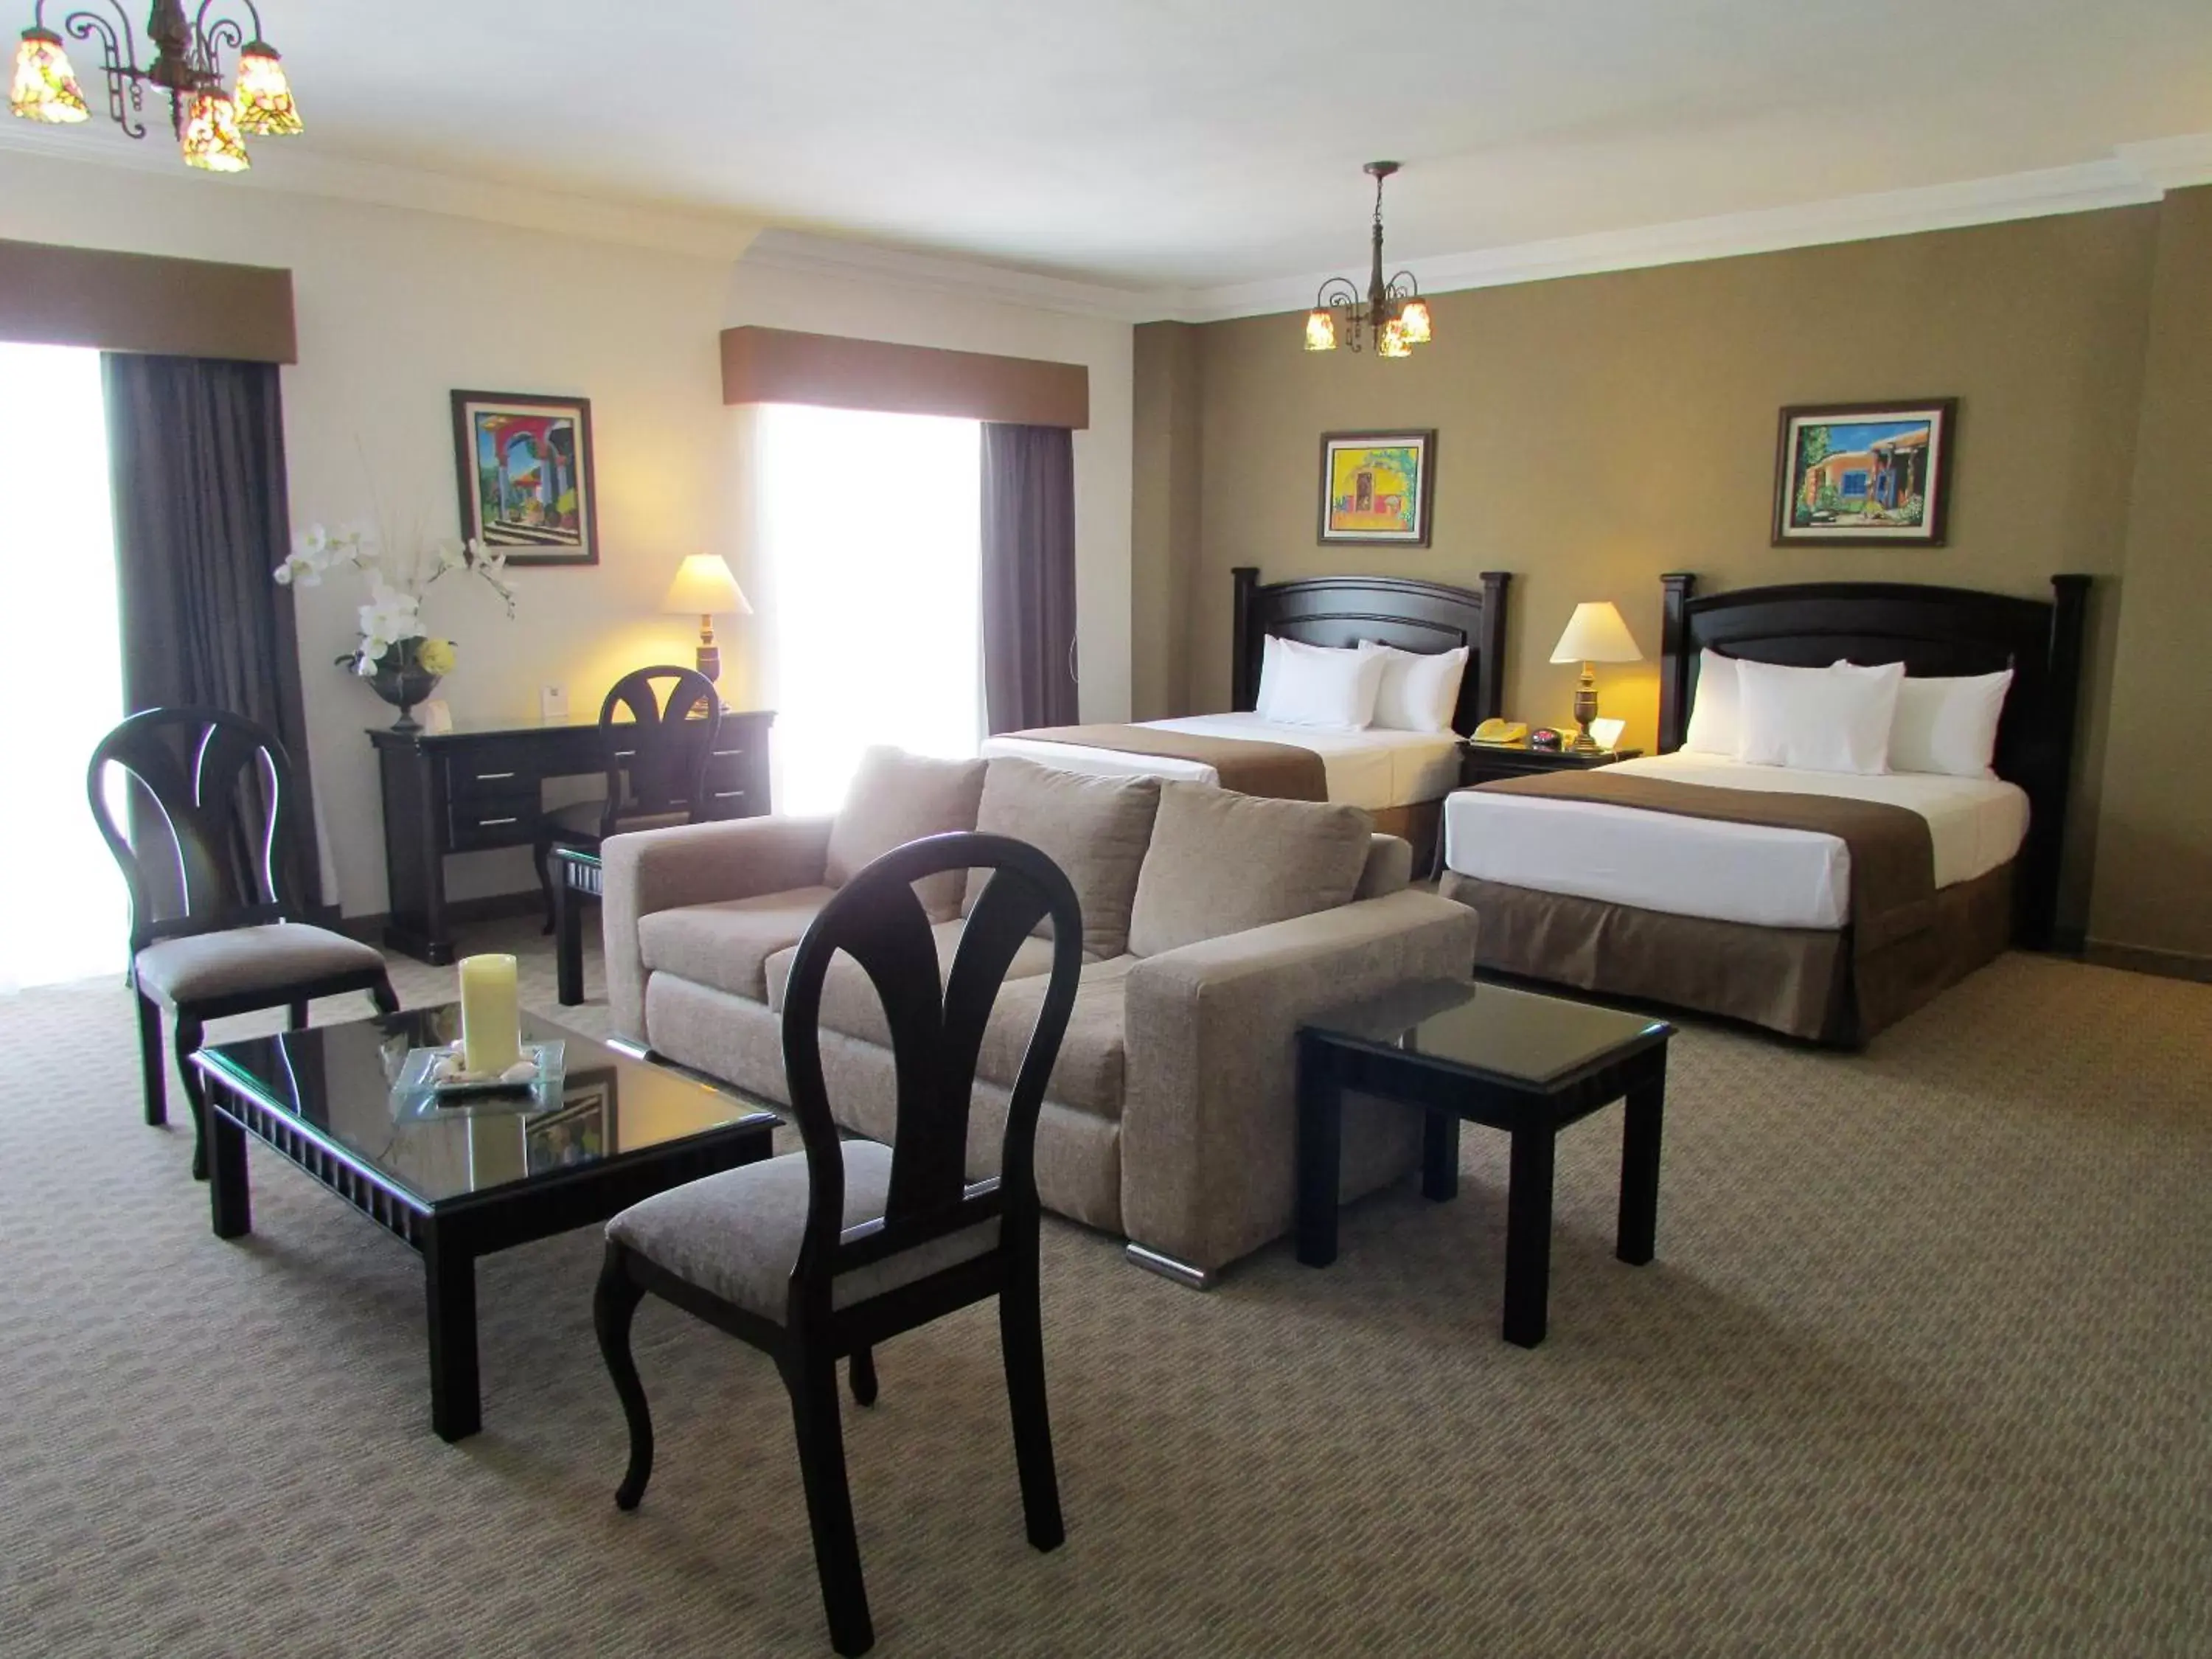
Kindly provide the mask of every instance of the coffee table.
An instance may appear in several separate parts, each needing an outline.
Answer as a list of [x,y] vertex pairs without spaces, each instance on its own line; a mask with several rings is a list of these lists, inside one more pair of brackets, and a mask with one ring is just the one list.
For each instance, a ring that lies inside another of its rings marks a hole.
[[585,1001],[583,976],[582,910],[586,898],[597,899],[602,895],[603,872],[601,857],[597,850],[567,845],[556,845],[551,851],[551,878],[556,939],[556,1001],[563,1006],[574,1006]]
[[1508,1342],[1533,1348],[1546,1335],[1555,1143],[1559,1131],[1620,1098],[1626,1101],[1616,1255],[1638,1266],[1654,1257],[1667,1045],[1674,1028],[1662,1021],[1504,986],[1456,981],[1417,982],[1386,997],[1316,1016],[1302,1025],[1298,1039],[1297,1254],[1301,1263],[1326,1267],[1337,1255],[1341,1102],[1347,1091],[1423,1108],[1422,1193],[1434,1201],[1456,1194],[1459,1123],[1466,1120],[1510,1134],[1503,1335]]
[[566,1078],[557,1107],[524,1112],[505,1103],[440,1109],[429,1121],[405,1116],[395,1103],[390,1082],[410,1048],[451,1042],[458,1033],[459,1007],[447,1005],[207,1048],[192,1056],[206,1085],[211,1218],[216,1237],[235,1239],[252,1229],[246,1140],[251,1134],[420,1253],[424,1264],[432,1428],[449,1442],[480,1429],[474,1265],[479,1256],[600,1221],[652,1194],[768,1157],[775,1116],[751,1102],[525,1014],[525,1040],[563,1040]]

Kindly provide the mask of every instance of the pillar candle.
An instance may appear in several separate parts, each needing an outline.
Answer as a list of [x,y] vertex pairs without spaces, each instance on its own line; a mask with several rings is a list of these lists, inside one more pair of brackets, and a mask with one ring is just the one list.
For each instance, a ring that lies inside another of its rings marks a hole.
[[464,1066],[471,1074],[497,1073],[514,1065],[520,1057],[520,1025],[516,957],[504,954],[483,954],[465,957],[459,964],[459,992],[461,1003]]

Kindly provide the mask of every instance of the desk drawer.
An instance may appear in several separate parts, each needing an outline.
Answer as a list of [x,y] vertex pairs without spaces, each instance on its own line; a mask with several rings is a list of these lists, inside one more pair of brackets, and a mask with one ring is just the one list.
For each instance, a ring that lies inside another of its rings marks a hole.
[[453,803],[502,801],[524,794],[534,796],[545,769],[544,755],[532,746],[518,743],[473,744],[465,752],[446,757],[447,797]]
[[471,794],[453,797],[449,802],[449,845],[455,851],[533,843],[539,830],[542,813],[539,789],[535,778],[526,782],[489,781],[477,783]]

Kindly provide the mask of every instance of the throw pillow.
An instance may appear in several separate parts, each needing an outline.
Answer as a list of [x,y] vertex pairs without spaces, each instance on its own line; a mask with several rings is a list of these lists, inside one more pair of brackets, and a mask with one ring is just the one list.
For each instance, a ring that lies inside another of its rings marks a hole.
[[1139,878],[1128,933],[1128,951],[1140,957],[1339,907],[1352,901],[1366,866],[1373,822],[1368,812],[1350,805],[1260,799],[1205,785],[1171,781],[1162,784],[1158,815]]
[[[932,835],[975,829],[987,762],[928,759],[885,746],[867,749],[849,788],[846,803],[833,823],[828,845],[825,884],[839,888],[868,864],[893,848]],[[915,884],[932,921],[946,921],[959,912],[963,876],[951,870]]]
[[[1068,876],[1083,911],[1085,952],[1100,959],[1125,953],[1139,872],[1153,830],[1161,784],[1154,778],[1095,775],[1060,770],[1009,757],[990,760],[975,824],[980,831],[1006,836],[1037,847]],[[971,914],[989,877],[983,872],[970,872],[962,912]],[[1049,921],[1038,924],[1037,933],[1048,933]]]

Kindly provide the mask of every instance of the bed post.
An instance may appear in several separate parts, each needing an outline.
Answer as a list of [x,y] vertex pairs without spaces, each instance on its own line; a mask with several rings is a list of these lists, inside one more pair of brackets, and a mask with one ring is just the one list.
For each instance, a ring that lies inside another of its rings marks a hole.
[[1252,634],[1253,607],[1260,574],[1257,566],[1232,567],[1233,601],[1231,704],[1234,712],[1249,712],[1256,708],[1258,686]]
[[1487,570],[1479,575],[1483,601],[1481,638],[1471,643],[1474,647],[1478,674],[1476,722],[1501,716],[1504,711],[1504,647],[1506,621],[1506,597],[1511,573]]
[[1686,606],[1695,587],[1695,574],[1678,571],[1662,575],[1663,599],[1657,750],[1663,754],[1679,750],[1686,737],[1694,658],[1689,647]]
[[2046,706],[2042,712],[2048,773],[2032,803],[2028,855],[2019,912],[2020,942],[2031,949],[2049,950],[2058,946],[2057,908],[2076,726],[2090,578],[2083,574],[2052,576],[2053,606],[2047,659]]

